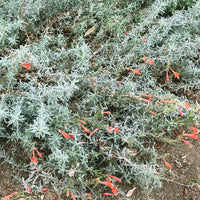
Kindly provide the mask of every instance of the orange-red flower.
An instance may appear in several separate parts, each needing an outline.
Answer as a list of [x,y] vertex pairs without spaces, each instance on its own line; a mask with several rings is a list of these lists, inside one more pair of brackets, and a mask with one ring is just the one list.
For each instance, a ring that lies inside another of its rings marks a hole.
[[122,182],[121,179],[115,176],[110,175],[108,176],[119,182]]
[[181,74],[177,72],[175,72],[170,66],[170,69],[174,75],[178,80],[180,79],[179,75]]
[[37,153],[40,158],[42,158],[42,154],[35,148],[34,149]]
[[31,159],[31,162],[35,163],[34,164],[34,166],[36,162],[37,164],[38,160],[38,159],[34,157]]
[[129,30],[125,32],[123,33],[126,34],[127,34],[131,32],[133,30]]
[[40,191],[41,192],[43,192],[47,191],[47,188],[45,188]]
[[141,40],[146,43],[147,43],[147,40]]
[[179,108],[176,109],[178,110],[180,115],[183,117],[183,114]]
[[102,69],[103,72],[109,73],[111,72],[105,69]]
[[153,115],[155,115],[155,112],[154,112],[149,109],[147,110]]
[[189,102],[185,104],[179,104],[182,106],[186,108],[190,108],[190,103]]
[[74,139],[74,136],[71,129],[70,130],[70,131],[72,139]]
[[197,135],[195,134],[183,134],[183,136],[188,137],[190,137],[194,139],[197,139]]
[[75,195],[74,197],[73,193],[71,193],[72,199],[75,200],[76,200]]
[[111,187],[112,193],[116,194],[118,190],[116,187]]
[[31,160],[31,162],[35,163],[34,164],[34,166],[35,166],[38,160],[35,156],[34,148],[33,147],[32,152],[33,156]]
[[148,94],[148,95],[144,93],[143,92],[142,96],[150,98],[154,97],[153,96],[152,94]]
[[136,70],[131,68],[126,68],[129,70],[135,73],[136,74],[141,75],[140,70]]
[[87,123],[83,120],[79,120],[82,124],[86,125]]
[[168,83],[169,82],[169,78],[168,69],[166,72],[166,82]]
[[107,186],[111,188],[115,186],[110,182],[112,181],[108,180],[106,181],[101,181],[100,183]]
[[30,69],[30,63],[19,63],[19,65],[20,65],[28,70]]
[[59,130],[59,131],[63,136],[64,137],[67,139],[70,139],[72,137],[67,133],[65,132],[60,129]]
[[119,132],[119,128],[117,127],[115,128],[107,126],[106,129],[108,132],[112,133],[113,131],[117,133]]
[[198,129],[193,127],[189,127],[193,130],[193,134],[197,134]]
[[144,60],[147,62],[151,65],[154,65],[154,60],[152,59],[148,60]]
[[172,165],[169,164],[165,159],[164,157],[163,159],[164,161],[166,166],[170,169],[172,169]]
[[111,112],[109,111],[104,111],[103,114],[111,114]]
[[103,196],[112,196],[117,194],[107,193],[102,193]]
[[98,131],[100,129],[96,128],[91,134],[92,135]]
[[26,183],[27,188],[29,193],[33,193],[32,192],[28,184]]
[[4,197],[3,200],[8,200],[9,199],[17,193],[15,192],[13,192],[13,193]]
[[193,130],[193,133],[191,134],[183,134],[183,136],[188,137],[190,137],[194,139],[198,139],[197,138],[198,131],[197,133],[198,129],[197,128],[191,127],[189,128]]
[[190,142],[186,140],[185,141],[182,137],[181,139],[186,145],[190,145]]
[[151,103],[151,99],[140,99],[143,101],[148,102],[146,103]]
[[84,132],[92,134],[91,133],[91,131],[81,124],[78,124],[83,128]]
[[112,130],[117,133],[119,132],[119,128],[117,127]]
[[113,127],[108,127],[107,125],[106,130],[111,133],[112,133],[113,129]]

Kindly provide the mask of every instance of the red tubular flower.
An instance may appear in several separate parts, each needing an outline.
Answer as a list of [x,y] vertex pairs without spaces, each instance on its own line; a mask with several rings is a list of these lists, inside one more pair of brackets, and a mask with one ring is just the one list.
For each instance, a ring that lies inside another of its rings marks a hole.
[[26,183],[27,188],[29,193],[33,193],[32,192],[28,184]]
[[155,115],[155,112],[154,112],[149,109],[147,110],[153,115]]
[[113,131],[117,133],[119,132],[119,128],[117,126],[116,128],[110,127],[107,126],[106,129],[108,132],[112,133]]
[[154,97],[153,96],[152,94],[148,94],[148,95],[144,93],[143,92],[142,96],[150,98]]
[[179,104],[182,106],[186,108],[190,108],[190,103],[189,102],[185,104]]
[[115,176],[110,175],[108,176],[119,182],[122,182],[121,179]]
[[70,131],[72,139],[74,139],[74,136],[71,129],[70,130]]
[[79,120],[82,124],[86,125],[87,123],[83,120]]
[[4,197],[3,200],[8,200],[17,193],[15,192],[13,192],[13,193]]
[[96,128],[91,134],[92,135],[98,131],[100,129]]
[[34,149],[37,153],[40,158],[42,158],[42,154],[35,148]]
[[180,115],[183,117],[183,114],[179,108],[176,109],[178,110]]
[[119,128],[117,127],[112,130],[117,133],[119,132]]
[[111,189],[113,194],[116,194],[118,190],[116,187],[112,187]]
[[151,99],[140,99],[143,101],[149,103],[151,103]]
[[123,33],[125,34],[125,35],[131,32],[133,30],[129,30]]
[[104,193],[101,195],[106,196],[112,196],[117,194],[108,193]]
[[166,166],[170,169],[172,169],[172,165],[169,164],[165,159],[164,157],[163,160],[164,161]]
[[106,130],[111,133],[112,133],[113,129],[113,127],[108,127],[107,125]]
[[193,134],[197,134],[198,129],[193,127],[189,127],[193,130]]
[[92,134],[91,133],[91,131],[81,124],[78,124],[83,128],[84,132]]
[[34,157],[31,159],[31,162],[35,163],[34,164],[34,166],[36,162],[37,164],[38,160],[38,159]]
[[189,128],[193,130],[193,133],[191,134],[183,134],[183,136],[188,137],[190,137],[194,139],[197,139],[197,136],[198,132],[197,134],[198,129],[193,127],[191,127]]
[[194,139],[197,139],[197,135],[195,134],[183,134],[184,137],[190,137]]
[[131,68],[126,68],[129,70],[135,73],[136,74],[141,75],[140,70],[136,70]]
[[169,78],[168,69],[166,72],[166,82],[168,83],[169,82]]
[[179,75],[181,74],[177,72],[175,72],[170,66],[170,69],[174,75],[178,80],[180,79]]
[[147,40],[141,40],[146,43],[147,43]]
[[47,191],[47,188],[45,188],[40,191],[43,192]]
[[59,131],[66,139],[70,139],[71,137],[69,134],[59,129]]
[[19,65],[27,69],[28,71],[30,68],[30,63],[19,63]]
[[110,180],[106,181],[102,181],[99,183],[107,186],[111,188],[115,187],[114,186],[111,182]]
[[35,163],[34,164],[34,166],[35,166],[38,160],[35,156],[34,147],[32,150],[33,156],[31,160],[31,162]]
[[103,112],[103,114],[111,114],[111,112],[110,111],[107,111]]
[[73,193],[71,193],[72,199],[75,200],[76,200],[75,195],[74,197]]
[[105,69],[102,69],[103,72],[109,73],[111,72]]
[[154,63],[153,59],[149,59],[151,60],[146,60],[146,63],[147,61],[150,65],[154,65]]
[[190,142],[186,140],[184,140],[183,138],[181,139],[186,145],[190,145]]

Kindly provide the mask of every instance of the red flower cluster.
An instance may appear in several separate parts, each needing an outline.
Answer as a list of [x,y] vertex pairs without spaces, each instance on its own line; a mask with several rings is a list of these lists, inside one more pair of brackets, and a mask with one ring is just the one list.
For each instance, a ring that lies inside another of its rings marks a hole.
[[70,138],[74,139],[74,135],[73,135],[71,130],[70,129],[71,135],[71,136],[67,133],[65,132],[60,129],[59,128],[59,132],[67,139],[72,139]]
[[[111,178],[119,182],[121,182],[121,179],[115,176],[109,175],[107,180],[105,181],[100,181],[99,183],[107,186],[110,187],[112,193],[104,193],[101,195],[106,196],[111,196],[115,195],[116,197],[118,190],[113,184],[112,185]],[[99,180],[99,178],[98,178],[94,180]]]
[[119,128],[118,127],[114,128],[112,127],[106,126],[106,130],[111,133],[114,131],[114,132],[118,133],[119,132]]
[[34,164],[35,166],[38,160],[35,156],[35,150],[36,152],[41,159],[42,157],[42,156],[40,152],[35,148],[33,148],[32,151],[33,156],[31,160],[31,162],[35,163]]

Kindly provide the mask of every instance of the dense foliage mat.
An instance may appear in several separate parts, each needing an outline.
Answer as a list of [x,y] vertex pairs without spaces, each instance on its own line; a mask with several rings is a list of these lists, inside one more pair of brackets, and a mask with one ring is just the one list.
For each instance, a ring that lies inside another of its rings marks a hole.
[[[89,197],[98,198],[103,195],[119,195],[122,199],[126,195],[120,188],[120,181],[137,185],[147,191],[155,187],[161,187],[161,181],[163,177],[163,170],[158,168],[157,160],[164,157],[156,152],[156,145],[161,142],[175,142],[183,137],[197,137],[196,123],[199,119],[199,108],[200,60],[199,53],[200,1],[175,0],[101,1],[84,0],[80,1],[56,0],[40,0],[34,1],[16,0],[0,1],[0,138],[6,142],[12,142],[16,144],[11,150],[13,155],[19,152],[19,148],[30,156],[23,160],[7,155],[2,145],[0,157],[11,164],[16,170],[26,172],[26,177],[16,175],[16,179],[26,188],[28,192],[36,193],[50,184],[60,198],[67,190],[72,196],[86,198],[86,193],[90,193]],[[191,93],[196,97],[191,99]]]

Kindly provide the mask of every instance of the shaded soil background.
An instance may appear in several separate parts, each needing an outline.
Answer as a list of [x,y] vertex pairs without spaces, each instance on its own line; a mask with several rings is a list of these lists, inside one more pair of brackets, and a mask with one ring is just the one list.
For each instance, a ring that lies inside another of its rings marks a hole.
[[[167,168],[164,175],[165,177],[162,184],[162,188],[153,191],[145,195],[137,186],[131,197],[125,199],[142,200],[150,199],[155,200],[169,200],[167,199],[176,200],[200,200],[200,182],[199,184],[200,176],[200,139],[192,140],[194,139],[188,139],[191,145],[187,145],[181,141],[176,144],[168,144],[164,143],[158,150],[161,154],[165,154],[167,155],[166,159],[173,167],[171,171],[169,171],[162,160],[159,161],[160,167]],[[5,196],[10,194],[14,192],[18,193],[9,199],[19,199],[23,200],[27,199],[40,200],[52,200],[56,199],[53,189],[48,188],[46,192],[40,193],[35,197],[29,195],[27,189],[21,185],[16,181],[12,175],[16,174],[14,170],[6,163],[3,164],[3,160],[0,160],[0,199],[3,200]],[[122,189],[125,194],[131,189],[134,188],[129,185],[124,185]],[[7,146],[7,148],[10,148],[10,144],[1,141],[1,145]],[[108,197],[104,199],[121,199],[114,197]],[[63,197],[63,199],[70,199],[72,198]],[[24,161],[27,162],[26,158]],[[23,157],[21,155],[21,160]]]

